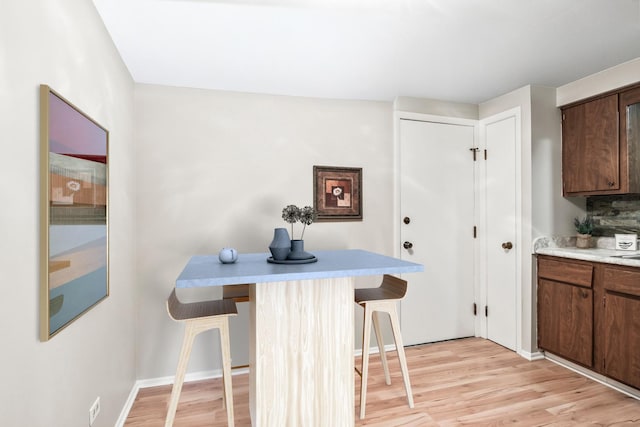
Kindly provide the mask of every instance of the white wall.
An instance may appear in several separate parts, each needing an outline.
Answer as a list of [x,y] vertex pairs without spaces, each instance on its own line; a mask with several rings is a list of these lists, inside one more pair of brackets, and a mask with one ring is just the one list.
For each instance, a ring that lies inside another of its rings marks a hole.
[[[134,292],[134,218],[133,97],[133,83],[91,2],[82,0],[2,0],[0,19],[0,120],[2,172],[0,191],[3,207],[0,211],[0,284],[3,296],[0,313],[2,344],[0,361],[3,371],[0,385],[0,426],[65,427],[88,426],[88,409],[97,396],[101,396],[102,408],[94,427],[114,426],[135,379]],[[111,296],[87,313],[48,342],[39,342],[39,195],[39,87],[41,83],[48,84],[110,131],[110,274]]]
[[[312,165],[363,167],[363,222],[315,223],[308,227],[304,237],[306,250],[361,248],[389,255],[393,253],[392,104],[385,102],[331,100],[225,92],[136,84],[135,107],[138,198],[137,211],[139,315],[138,344],[138,378],[145,379],[174,375],[183,327],[169,320],[163,305],[177,277],[192,254],[215,254],[224,246],[236,247],[241,253],[267,252],[275,227],[287,226],[280,217],[282,209],[286,204],[313,205]],[[219,369],[218,351],[211,344],[214,334],[196,341],[189,372]],[[207,296],[213,290],[185,291],[179,296],[184,299]],[[232,326],[232,340],[248,340],[247,332]],[[357,286],[374,286],[380,278],[358,278]],[[356,311],[356,346],[360,346],[360,311]]]
[[532,238],[543,236],[566,236],[574,234],[573,218],[584,215],[586,210],[586,201],[585,197],[567,198],[562,197],[562,151],[561,136],[562,130],[560,110],[555,106],[556,94],[556,89],[547,87],[531,86],[531,151],[532,173]]
[[[560,110],[555,106],[556,94],[556,88],[531,86],[531,155],[532,173],[531,204],[532,238],[543,236],[568,236],[574,234],[573,218],[577,216],[584,216],[586,209],[586,198],[562,198],[562,150],[561,137],[562,131]],[[537,271],[535,258],[531,256],[531,279],[530,298],[531,304],[526,309],[530,313],[531,325],[531,333],[530,338],[532,351],[537,350]]]

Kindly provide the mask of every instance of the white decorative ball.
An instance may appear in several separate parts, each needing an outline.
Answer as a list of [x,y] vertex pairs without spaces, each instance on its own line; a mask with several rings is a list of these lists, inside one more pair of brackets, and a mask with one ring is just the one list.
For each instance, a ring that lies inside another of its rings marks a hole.
[[238,256],[238,253],[236,249],[232,248],[223,248],[219,253],[219,258],[220,262],[224,264],[233,263],[237,260]]

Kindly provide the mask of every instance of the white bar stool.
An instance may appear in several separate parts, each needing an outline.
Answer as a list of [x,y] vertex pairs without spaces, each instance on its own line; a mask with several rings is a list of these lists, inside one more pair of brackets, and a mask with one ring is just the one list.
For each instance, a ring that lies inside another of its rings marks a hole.
[[363,346],[362,351],[362,371],[358,372],[361,376],[360,407],[360,419],[364,419],[365,415],[367,382],[369,358],[371,327],[371,320],[373,320],[374,329],[384,371],[386,384],[390,386],[391,382],[382,335],[379,323],[378,312],[388,312],[393,332],[395,344],[404,382],[408,403],[410,408],[414,407],[413,399],[404,349],[401,336],[397,311],[397,302],[406,296],[407,282],[394,276],[384,275],[381,286],[377,288],[371,288],[355,289],[355,302],[364,308]]
[[229,336],[228,317],[238,314],[234,299],[228,299],[188,303],[183,303],[178,300],[174,288],[167,301],[167,310],[169,315],[173,320],[185,323],[185,333],[172,391],[165,423],[165,427],[171,427],[173,424],[188,363],[195,336],[200,333],[212,329],[219,329],[220,335],[223,370],[223,383],[224,387],[223,402],[227,410],[227,420],[229,427],[234,425],[233,403]]

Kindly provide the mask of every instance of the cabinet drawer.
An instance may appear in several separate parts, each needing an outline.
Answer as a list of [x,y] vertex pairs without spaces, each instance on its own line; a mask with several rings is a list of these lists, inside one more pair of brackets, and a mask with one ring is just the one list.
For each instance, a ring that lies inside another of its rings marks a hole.
[[636,270],[622,270],[610,268],[605,268],[604,275],[604,286],[606,290],[632,295],[640,297],[640,269]]
[[540,277],[556,281],[568,283],[584,287],[591,288],[593,279],[593,266],[589,264],[580,264],[572,262],[561,261],[545,258],[538,258],[538,277]]

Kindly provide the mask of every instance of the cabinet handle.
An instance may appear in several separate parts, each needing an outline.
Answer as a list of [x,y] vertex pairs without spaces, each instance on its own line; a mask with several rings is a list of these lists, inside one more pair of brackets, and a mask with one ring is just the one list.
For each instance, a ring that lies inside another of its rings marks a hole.
[[506,250],[509,250],[513,248],[513,244],[510,242],[506,242],[502,244],[502,248]]
[[403,243],[403,247],[408,250],[409,248],[410,250],[413,246],[414,245],[410,242],[406,241]]
[[609,187],[613,187],[615,184],[615,182],[613,181],[608,181],[607,184]]

